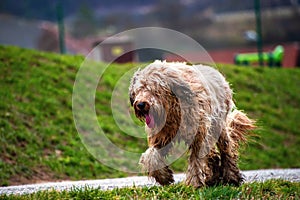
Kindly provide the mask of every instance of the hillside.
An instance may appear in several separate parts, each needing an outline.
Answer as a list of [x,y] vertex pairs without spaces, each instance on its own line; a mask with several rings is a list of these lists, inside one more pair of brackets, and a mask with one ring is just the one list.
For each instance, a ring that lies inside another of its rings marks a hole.
[[[11,185],[46,181],[90,179],[126,176],[130,174],[112,169],[103,165],[87,152],[78,135],[74,125],[72,111],[72,94],[75,77],[80,65],[85,58],[78,56],[64,56],[11,47],[0,46],[0,160],[0,185]],[[246,111],[253,118],[257,119],[260,127],[255,133],[259,136],[242,149],[240,165],[241,169],[278,168],[291,168],[300,167],[299,153],[300,137],[299,109],[300,95],[299,89],[300,81],[300,69],[292,69],[247,68],[241,67],[220,65],[219,69],[225,74],[236,93],[235,97],[238,108]],[[146,140],[129,136],[120,131],[111,116],[110,103],[111,93],[115,84],[121,76],[132,68],[133,64],[121,65],[113,64],[109,69],[103,81],[103,86],[98,88],[96,95],[96,111],[99,118],[105,121],[105,130],[112,141],[120,145],[141,152],[146,149]],[[172,167],[177,171],[182,171],[185,166],[184,160],[180,159]]]

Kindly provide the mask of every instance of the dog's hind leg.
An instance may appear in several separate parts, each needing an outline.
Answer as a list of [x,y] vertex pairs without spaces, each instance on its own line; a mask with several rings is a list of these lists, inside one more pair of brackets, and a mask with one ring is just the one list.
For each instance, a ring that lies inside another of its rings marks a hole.
[[227,116],[226,127],[224,127],[217,144],[221,155],[221,163],[223,182],[225,184],[230,184],[239,185],[243,180],[243,178],[238,167],[238,150],[240,142],[245,142],[247,133],[255,128],[254,121],[248,118],[245,114],[238,110],[234,110]]
[[209,186],[219,185],[217,184],[219,184],[221,180],[220,171],[220,157],[219,153],[216,149],[216,147],[213,147],[210,152],[208,156],[207,157],[208,170],[206,175],[206,177],[207,175],[205,184]]
[[220,171],[222,179],[222,183],[224,184],[228,184],[239,185],[243,180],[242,174],[241,174],[237,164],[238,158],[238,153],[236,147],[235,141],[232,140],[226,129],[224,129],[221,134],[218,142],[217,145],[219,149],[221,157],[221,171]]

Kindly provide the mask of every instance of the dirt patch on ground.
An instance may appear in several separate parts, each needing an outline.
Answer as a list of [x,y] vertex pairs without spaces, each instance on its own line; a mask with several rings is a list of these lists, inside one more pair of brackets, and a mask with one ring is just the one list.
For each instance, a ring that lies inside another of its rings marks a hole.
[[59,177],[52,172],[51,171],[51,170],[44,166],[38,166],[33,169],[34,170],[27,175],[21,174],[23,175],[16,175],[12,176],[9,180],[9,184],[10,186],[17,185],[31,184],[40,183],[52,182],[56,182],[64,180],[68,180],[70,179],[66,176],[62,177]]

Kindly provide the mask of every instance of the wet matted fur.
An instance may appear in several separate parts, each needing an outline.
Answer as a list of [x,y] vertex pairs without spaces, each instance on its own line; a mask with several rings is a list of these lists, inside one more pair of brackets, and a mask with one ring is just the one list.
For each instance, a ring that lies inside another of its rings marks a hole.
[[174,182],[172,170],[167,166],[165,158],[172,148],[175,142],[182,141],[188,146],[189,152],[188,165],[185,183],[197,187],[201,187],[206,185],[223,184],[230,184],[239,185],[243,179],[237,164],[239,143],[246,141],[245,137],[249,131],[255,128],[254,121],[250,119],[242,112],[236,109],[232,97],[232,91],[228,83],[222,75],[215,69],[211,67],[202,65],[188,65],[184,63],[172,63],[156,61],[143,69],[136,72],[132,78],[129,89],[129,93],[131,104],[134,108],[135,114],[138,118],[146,123],[145,128],[148,138],[148,150],[140,157],[140,163],[145,171],[159,183],[163,186]]

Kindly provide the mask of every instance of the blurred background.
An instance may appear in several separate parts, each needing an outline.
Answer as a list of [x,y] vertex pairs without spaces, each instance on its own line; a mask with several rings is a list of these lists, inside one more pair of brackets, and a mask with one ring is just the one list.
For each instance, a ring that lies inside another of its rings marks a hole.
[[[202,45],[211,55],[215,62],[228,63],[233,63],[235,53],[252,52],[257,50],[257,19],[255,15],[258,6],[254,3],[259,3],[261,22],[261,45],[263,51],[271,51],[279,44],[283,46],[285,51],[283,63],[283,67],[300,66],[299,55],[300,27],[300,0],[246,0],[242,1],[236,0],[203,0],[199,1],[193,0],[102,0],[79,0],[75,1],[67,0],[46,0],[42,1],[34,0],[1,0],[0,7],[0,44],[13,45],[45,51],[58,52],[62,50],[69,54],[81,54],[86,55],[98,44],[106,38],[112,35],[129,29],[148,26],[154,26],[174,29],[190,36]],[[154,57],[164,59],[170,58],[164,52],[154,51],[143,52],[138,55],[138,61],[146,61]],[[59,44],[59,32],[64,42]],[[122,41],[124,47],[131,41]],[[116,55],[121,49],[114,49]],[[61,30],[57,29],[59,22]],[[189,57],[197,57],[197,54]]]
[[[67,180],[94,179],[135,175],[126,171],[132,162],[134,169],[139,170],[137,162],[125,156],[119,156],[114,150],[99,154],[101,159],[96,160],[95,151],[89,149],[92,154],[88,152],[74,124],[73,88],[77,75],[86,55],[93,51],[95,58],[104,62],[86,62],[93,75],[88,74],[86,81],[93,82],[101,70],[105,68],[105,75],[101,76],[95,95],[94,107],[84,101],[80,105],[95,108],[99,123],[108,139],[117,146],[129,152],[143,153],[147,148],[146,139],[129,133],[134,133],[135,128],[129,125],[134,118],[128,117],[127,112],[132,112],[127,94],[129,80],[121,83],[140,65],[154,59],[179,60],[178,56],[156,49],[145,49],[124,54],[129,49],[138,45],[137,36],[118,38],[102,45],[105,39],[118,33],[134,28],[154,26],[174,29],[191,37],[201,44],[216,63],[216,67],[223,73],[232,86],[238,108],[247,112],[251,118],[256,119],[259,128],[254,132],[258,136],[241,150],[241,158],[239,165],[242,170],[279,168],[300,168],[300,124],[299,120],[300,112],[300,50],[300,0],[138,0],[0,0],[0,163],[0,186]],[[176,47],[184,52],[183,58],[187,58],[195,63],[204,62],[202,53],[197,50],[184,51],[189,50],[185,42],[180,43],[180,39],[172,39]],[[257,67],[257,53],[259,49],[267,63],[269,58],[275,58],[274,49],[279,49],[279,55],[284,55],[280,61],[282,68]],[[162,34],[155,34],[154,27],[140,38],[153,42],[153,37],[163,44],[169,44]],[[255,67],[236,67],[233,63],[239,58],[244,66],[243,53],[257,52],[245,55],[249,62],[256,59]],[[186,167],[186,157],[182,157],[171,166],[175,172],[182,172]],[[103,158],[120,164],[122,170],[113,169],[105,165]],[[86,98],[92,85],[88,83],[82,89],[82,99]],[[95,117],[82,112],[80,117],[88,119]],[[101,145],[102,141],[92,135],[91,140]],[[106,149],[94,144],[98,152]],[[110,60],[118,63],[107,67]],[[89,130],[89,123],[85,123],[85,129]],[[123,114],[114,114],[115,109]],[[122,91],[122,96],[114,91]],[[295,69],[285,69],[291,66]]]

